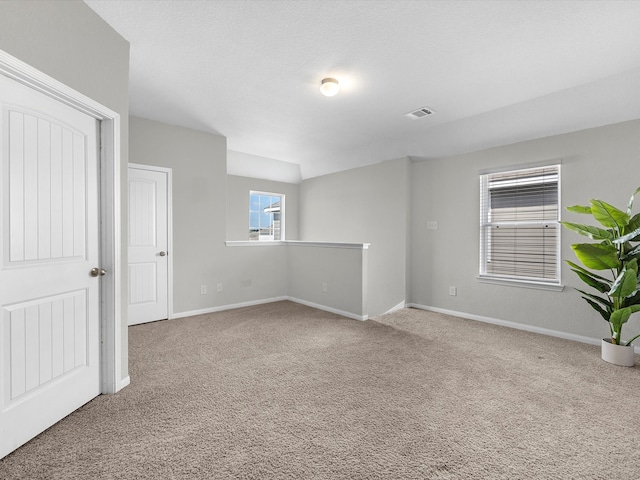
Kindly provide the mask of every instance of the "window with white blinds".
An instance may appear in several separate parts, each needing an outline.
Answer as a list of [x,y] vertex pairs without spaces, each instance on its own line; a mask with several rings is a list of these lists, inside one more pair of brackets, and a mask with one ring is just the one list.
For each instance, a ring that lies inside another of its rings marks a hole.
[[559,284],[560,280],[559,246],[560,242],[559,213],[559,199],[560,165],[547,166],[485,174],[480,176],[480,231],[481,235],[480,276],[510,280]]

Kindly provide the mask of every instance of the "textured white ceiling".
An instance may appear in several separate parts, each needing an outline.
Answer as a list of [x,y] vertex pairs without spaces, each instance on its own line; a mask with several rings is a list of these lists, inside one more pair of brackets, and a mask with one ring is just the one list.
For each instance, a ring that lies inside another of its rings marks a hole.
[[[573,1],[289,0],[137,0],[84,0],[131,44],[130,102],[131,114],[172,124],[226,135],[229,150],[299,164],[303,179],[398,157],[430,158],[461,153],[640,117],[640,1]],[[328,99],[319,93],[320,80],[328,75],[341,80],[341,94]],[[434,108],[437,114],[418,120],[407,119],[403,114],[423,106]]]

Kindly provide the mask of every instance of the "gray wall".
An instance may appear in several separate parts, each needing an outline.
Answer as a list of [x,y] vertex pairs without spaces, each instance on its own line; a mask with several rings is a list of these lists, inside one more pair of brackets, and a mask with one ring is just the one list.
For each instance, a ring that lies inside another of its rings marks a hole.
[[226,240],[248,240],[249,210],[249,192],[253,190],[274,193],[285,194],[285,240],[299,240],[298,221],[299,188],[298,184],[287,183],[232,175],[227,175],[227,224]]
[[[8,53],[120,114],[121,122],[121,183],[126,186],[128,154],[128,96],[129,44],[85,4],[80,1],[1,1],[0,6],[0,48]],[[128,375],[127,320],[127,304],[123,302],[121,315],[123,327],[121,345],[123,379]],[[122,298],[127,298],[127,269],[126,248],[122,249]],[[126,240],[127,232],[126,210],[127,200],[126,188],[122,188],[122,211],[123,215],[122,238]]]
[[[130,117],[130,161],[134,163],[173,168],[173,252],[170,252],[174,270],[174,312],[202,309],[215,304],[212,298],[216,293],[215,285],[219,278],[220,265],[216,260],[224,255],[226,212],[226,139],[221,136],[165,124],[135,117]],[[200,287],[203,283],[208,286],[208,295],[200,295]]]
[[315,241],[372,243],[368,252],[367,311],[370,317],[381,314],[405,301],[406,296],[409,189],[410,160],[405,158],[305,180],[300,187],[300,240]]
[[[171,168],[173,173],[173,250],[171,254],[174,268],[174,314],[178,315],[290,296],[361,316],[367,313],[362,307],[367,295],[363,290],[363,269],[366,273],[366,253],[360,250],[288,245],[226,246],[225,240],[248,240],[249,190],[258,190],[286,194],[286,228],[288,241],[298,238],[298,185],[226,174],[226,138],[217,135],[169,125],[137,117],[130,117],[130,162]],[[200,295],[201,284],[208,285],[208,294]],[[322,282],[328,283],[328,292],[322,292]],[[217,283],[224,285],[222,293],[216,290]],[[394,163],[401,166],[408,167],[408,161]],[[385,176],[392,173],[383,168]]]
[[[562,157],[562,205],[586,202],[591,196],[624,206],[630,193],[640,184],[637,168],[640,149],[640,120],[457,156],[415,163],[402,159],[308,180],[299,186],[277,182],[249,188],[277,191],[277,185],[287,188],[287,238],[310,241],[369,242],[368,315],[377,315],[404,301],[594,337],[603,337],[607,328],[570,287],[559,293],[478,283],[478,170],[498,166],[511,166]],[[131,130],[131,162],[169,167],[174,169],[174,218],[175,312],[188,311],[280,296],[287,291],[286,248],[269,248],[269,255],[261,248],[225,248],[224,239],[234,239],[245,227],[235,219],[244,206],[237,202],[249,185],[261,185],[242,177],[226,177],[226,140],[222,137],[132,117]],[[127,238],[127,164],[129,156],[128,95],[129,44],[81,1],[36,2],[7,0],[0,2],[0,48],[121,114],[122,210],[122,239]],[[569,245],[580,240],[574,233],[562,232],[562,258],[573,258]],[[121,344],[123,377],[127,376],[127,329],[123,327]],[[122,298],[127,298],[126,248],[122,249]],[[580,285],[565,266],[562,280],[568,287]],[[425,230],[428,219],[439,221],[439,230]],[[295,192],[299,191],[299,212],[291,213]],[[626,332],[638,331],[640,324],[636,317]],[[448,286],[458,286],[458,297],[448,296]],[[209,295],[200,295],[200,284],[209,285]],[[216,283],[224,283],[223,293],[214,292]],[[126,327],[126,302],[123,302],[122,321]],[[227,219],[227,182],[230,215]]]
[[[570,205],[587,203],[590,198],[599,198],[621,207],[625,207],[629,196],[640,184],[638,161],[640,149],[640,120],[529,141],[453,157],[414,162],[398,160],[306,180],[300,185],[300,236],[302,240],[370,242],[367,312],[371,318],[405,300],[411,303],[598,339],[608,334],[608,326],[580,297],[574,288],[583,286],[563,262],[562,281],[566,288],[561,292],[480,283],[477,279],[479,264],[479,170],[497,167],[514,167],[554,159],[562,160],[561,200],[563,208]],[[569,246],[584,239],[570,231],[562,231],[562,259],[575,259]],[[627,338],[640,331],[640,320],[637,314],[625,328]],[[586,219],[563,211],[563,218],[580,222]],[[438,221],[438,230],[427,230],[427,221]],[[449,296],[449,286],[457,286],[457,296]],[[640,211],[640,197],[635,210]]]
[[[225,174],[225,138],[131,117],[131,161],[174,168],[174,211],[175,313],[281,297],[287,295],[357,313],[357,306],[341,302],[348,297],[362,305],[361,313],[374,317],[405,301],[418,304],[596,338],[606,334],[606,323],[599,321],[571,287],[558,292],[486,284],[477,282],[479,246],[479,170],[493,167],[522,165],[552,159],[562,159],[562,206],[584,202],[595,196],[624,206],[630,193],[640,184],[640,176],[633,174],[640,146],[640,120],[536,140],[454,157],[412,163],[406,158],[307,180],[300,185],[231,176]],[[329,272],[298,268],[313,249],[282,247],[224,247],[224,240],[243,240],[246,230],[247,197],[250,189],[284,192],[287,196],[288,233],[290,240],[292,220],[298,217],[299,240],[313,241],[371,243],[365,286],[332,279]],[[574,233],[562,232],[562,258],[573,258],[569,245],[581,240]],[[568,287],[580,285],[565,266],[562,280]],[[439,230],[426,230],[427,221],[438,221]],[[199,295],[199,285],[208,284],[209,295]],[[330,295],[322,295],[321,282],[327,281]],[[458,296],[448,296],[449,285],[458,287]],[[632,320],[628,333],[638,329],[638,319]],[[298,191],[299,212],[291,212]],[[223,293],[215,292],[216,283],[224,283]]]
[[[477,281],[479,258],[479,170],[494,167],[515,166],[552,159],[562,159],[561,196],[562,207],[577,204],[586,204],[592,198],[599,198],[622,208],[626,206],[630,194],[639,186],[640,120],[530,141],[454,157],[414,163],[412,167],[411,261],[409,302],[601,339],[608,334],[608,326],[579,296],[573,288],[581,283],[564,264],[562,271],[562,283],[568,287],[561,292],[545,291],[481,283]],[[562,258],[576,260],[569,245],[585,239],[572,232],[562,231]],[[563,218],[581,223],[588,218],[562,211]],[[637,317],[626,328],[627,335],[640,331]],[[439,221],[439,230],[426,230],[426,223],[430,220]],[[448,286],[458,286],[458,296],[448,296]]]
[[[218,135],[169,125],[136,117],[130,117],[130,162],[172,168],[173,174],[173,218],[174,314],[180,314],[286,295],[286,248],[238,248],[226,247],[227,233],[227,200],[226,139]],[[235,204],[235,198],[244,203],[244,188],[255,183],[237,176],[230,181],[232,186],[230,195],[234,203],[232,211],[243,219],[232,223],[234,230],[245,234],[248,223],[248,189],[246,193],[246,208]],[[255,185],[286,188],[287,184],[279,185],[272,182],[257,179]],[[288,192],[295,203],[297,186],[293,185]],[[207,295],[201,295],[199,287],[207,284]],[[218,292],[216,287],[221,282],[224,291]],[[295,204],[290,210],[295,214]],[[243,237],[232,240],[247,240]]]
[[[363,319],[367,314],[367,280],[368,250],[303,245],[287,245],[288,257],[288,269],[287,273],[288,283],[287,295],[293,299],[329,308],[339,312],[351,314],[353,318]],[[323,282],[328,287],[323,292]]]

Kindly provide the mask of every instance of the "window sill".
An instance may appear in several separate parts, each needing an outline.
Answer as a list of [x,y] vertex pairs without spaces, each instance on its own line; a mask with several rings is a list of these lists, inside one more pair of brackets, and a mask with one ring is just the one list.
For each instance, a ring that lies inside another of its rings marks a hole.
[[285,241],[225,241],[225,245],[229,247],[251,247],[272,246],[283,246],[288,243]]
[[476,277],[479,282],[484,283],[500,285],[534,289],[552,291],[563,291],[564,285],[559,284],[522,280],[517,280],[508,278],[487,276],[480,275]]
[[285,245],[308,247],[339,248],[346,249],[352,249],[367,250],[371,243],[348,243],[326,242],[298,241],[290,241],[225,241],[225,245],[229,247],[249,247],[272,246],[287,246]]

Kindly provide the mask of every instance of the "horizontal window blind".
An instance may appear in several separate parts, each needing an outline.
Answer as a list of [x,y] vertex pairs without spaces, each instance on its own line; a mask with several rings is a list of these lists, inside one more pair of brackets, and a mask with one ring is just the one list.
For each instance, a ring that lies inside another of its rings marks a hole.
[[560,165],[515,170],[481,175],[480,222],[481,241],[480,268],[480,275],[555,283],[559,283],[559,189]]

